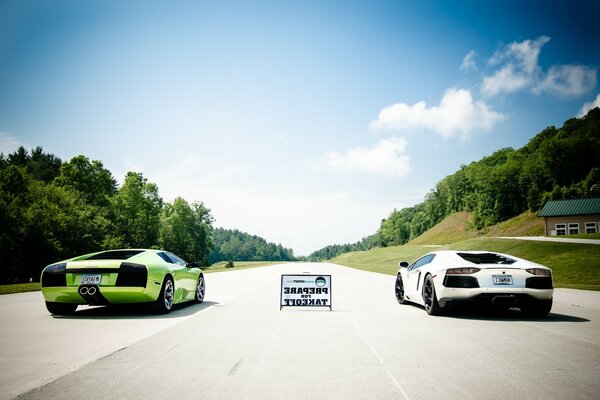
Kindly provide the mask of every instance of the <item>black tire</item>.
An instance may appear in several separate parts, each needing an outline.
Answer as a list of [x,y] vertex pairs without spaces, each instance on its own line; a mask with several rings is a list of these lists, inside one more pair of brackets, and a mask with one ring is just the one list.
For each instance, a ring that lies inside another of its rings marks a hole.
[[442,307],[439,305],[437,297],[433,280],[431,275],[427,275],[424,282],[423,287],[423,295],[424,305],[426,312],[430,315],[441,315],[443,311]]
[[150,311],[156,314],[166,314],[170,312],[173,306],[174,302],[174,297],[175,289],[174,285],[173,280],[170,276],[166,276],[164,280],[161,289],[160,293],[157,299],[153,302],[149,304]]
[[196,287],[195,300],[196,303],[201,303],[204,301],[206,288],[205,287],[205,283],[203,274],[200,274]]
[[552,307],[553,302],[552,298],[548,300],[532,300],[520,306],[522,313],[527,316],[534,317],[543,317],[547,316],[550,312]]
[[70,315],[76,311],[78,304],[62,303],[51,302],[45,301],[46,307],[49,312],[54,315]]
[[397,277],[395,285],[395,295],[397,300],[399,304],[405,304],[407,301],[405,296],[405,292],[402,278],[401,274],[398,274]]

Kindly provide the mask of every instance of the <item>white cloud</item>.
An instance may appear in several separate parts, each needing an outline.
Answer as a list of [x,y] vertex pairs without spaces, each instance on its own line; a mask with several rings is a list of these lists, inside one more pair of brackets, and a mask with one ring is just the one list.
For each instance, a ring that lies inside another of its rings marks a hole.
[[530,84],[530,79],[525,75],[515,72],[514,65],[508,64],[498,71],[493,75],[489,77],[485,77],[482,86],[482,91],[485,95],[492,96],[504,92],[511,93],[522,89]]
[[586,102],[582,107],[578,115],[578,118],[584,117],[591,109],[598,107],[600,108],[600,94],[598,94],[596,98],[591,102]]
[[538,64],[538,60],[541,49],[550,39],[548,36],[542,36],[535,40],[526,40],[522,42],[514,42],[510,44],[503,49],[496,51],[487,63],[494,66],[500,66],[498,70],[490,76],[485,77],[481,88],[483,95],[492,96],[502,93],[512,93],[532,86],[537,79],[541,72]]
[[544,78],[534,90],[536,93],[541,92],[548,92],[562,96],[576,97],[586,93],[594,89],[596,85],[596,79],[597,71],[589,67],[578,65],[560,65],[551,67]]
[[512,93],[524,90],[529,90],[535,94],[546,93],[567,97],[579,96],[595,89],[597,70],[586,66],[574,65],[554,65],[547,72],[543,71],[539,64],[539,57],[543,46],[551,40],[546,36],[541,36],[534,40],[525,40],[521,42],[514,42],[502,49],[495,52],[487,63],[498,68],[490,75],[484,77],[480,92],[487,96],[493,96],[503,93]]
[[29,146],[17,139],[7,134],[0,132],[0,153],[4,154],[5,156],[10,154],[16,151],[19,147],[24,146],[22,147],[28,148]]
[[509,53],[517,58],[521,63],[525,71],[531,74],[538,68],[538,60],[541,49],[544,45],[550,41],[550,38],[546,36],[542,36],[533,41],[526,40],[520,43],[516,42],[509,44]]
[[371,147],[357,147],[349,150],[344,154],[332,151],[327,154],[320,160],[312,165],[317,168],[324,166],[335,171],[360,171],[396,177],[408,174],[410,170],[410,157],[404,154],[407,143],[406,138],[393,138],[383,140]]
[[477,66],[475,62],[476,52],[472,49],[470,52],[466,54],[461,65],[460,70],[478,70]]
[[482,130],[490,130],[498,122],[506,118],[503,114],[491,110],[488,105],[480,101],[474,102],[470,91],[463,89],[447,89],[439,105],[428,108],[424,100],[411,106],[405,103],[397,103],[381,110],[377,119],[370,124],[371,129],[378,130],[389,130],[393,131],[422,129],[434,131],[443,137],[448,138],[459,135],[465,140],[473,131]]

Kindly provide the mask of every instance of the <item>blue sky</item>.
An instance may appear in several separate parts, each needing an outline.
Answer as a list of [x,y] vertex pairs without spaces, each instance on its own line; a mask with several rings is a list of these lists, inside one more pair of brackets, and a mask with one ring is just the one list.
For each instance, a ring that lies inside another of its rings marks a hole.
[[391,1],[298,1],[248,2],[226,1],[0,1],[0,152],[10,153],[20,145],[43,148],[65,160],[79,154],[100,160],[121,181],[128,170],[141,172],[159,187],[161,196],[168,202],[177,196],[205,202],[216,219],[215,226],[240,229],[294,249],[301,256],[331,243],[354,242],[376,231],[381,220],[394,210],[420,203],[434,184],[460,167],[504,147],[519,148],[543,128],[561,123],[600,103],[598,77],[600,62],[600,1]]

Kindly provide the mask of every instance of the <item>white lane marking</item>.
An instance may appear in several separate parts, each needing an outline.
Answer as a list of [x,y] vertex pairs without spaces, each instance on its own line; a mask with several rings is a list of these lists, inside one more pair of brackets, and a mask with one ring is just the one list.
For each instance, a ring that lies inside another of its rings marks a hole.
[[358,324],[350,312],[346,315],[348,315],[354,326],[356,330],[370,349],[386,372],[387,374],[401,393],[404,399],[409,400],[409,398],[402,388],[398,381],[396,379],[386,365],[383,360],[368,339],[358,325]]

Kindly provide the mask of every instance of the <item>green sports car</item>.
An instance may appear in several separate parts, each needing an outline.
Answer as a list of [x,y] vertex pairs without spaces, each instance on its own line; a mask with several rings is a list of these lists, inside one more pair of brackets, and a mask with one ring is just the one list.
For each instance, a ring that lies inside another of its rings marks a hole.
[[49,312],[56,315],[73,314],[78,305],[101,305],[145,303],[153,313],[168,313],[175,304],[188,301],[203,302],[205,294],[205,282],[200,263],[196,262],[189,264],[174,254],[163,250],[133,249],[124,249],[98,252],[73,258],[50,265],[43,269],[41,276],[41,289]]

